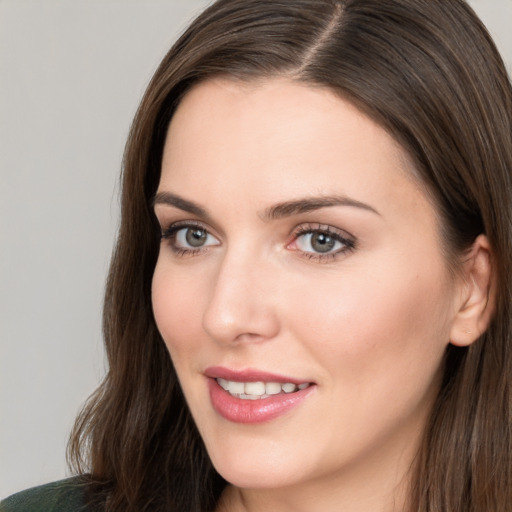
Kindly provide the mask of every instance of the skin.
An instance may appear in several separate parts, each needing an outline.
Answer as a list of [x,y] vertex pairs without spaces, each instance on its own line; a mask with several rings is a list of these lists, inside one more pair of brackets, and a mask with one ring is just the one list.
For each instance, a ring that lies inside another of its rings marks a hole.
[[[216,469],[230,484],[217,510],[242,511],[403,511],[409,471],[439,386],[443,354],[451,338],[466,328],[459,315],[472,297],[469,283],[483,283],[486,276],[472,280],[451,275],[443,253],[436,211],[416,178],[407,154],[386,131],[347,102],[327,90],[278,79],[248,84],[218,78],[198,85],[186,95],[171,122],[165,146],[158,193],[172,193],[196,204],[207,214],[186,212],[180,207],[157,202],[155,212],[164,232],[176,222],[197,224],[208,233],[204,246],[192,253],[186,243],[187,227],[163,239],[153,281],[153,305],[156,322],[170,353],[192,413]],[[223,419],[211,406],[204,370],[213,365],[239,370],[253,368],[316,383],[313,391],[303,403],[272,421],[256,424],[240,424]],[[265,218],[264,211],[285,201],[338,195],[363,204],[334,205],[272,219]],[[320,258],[308,235],[297,234],[297,229],[322,230],[328,230],[348,240]],[[485,240],[474,253],[485,271],[487,259],[481,255]]]

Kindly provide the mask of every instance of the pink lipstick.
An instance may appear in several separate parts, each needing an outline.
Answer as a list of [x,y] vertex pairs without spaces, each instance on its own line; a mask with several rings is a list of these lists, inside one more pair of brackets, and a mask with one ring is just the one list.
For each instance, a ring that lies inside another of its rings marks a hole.
[[208,382],[210,398],[214,409],[224,418],[235,423],[257,423],[269,421],[282,415],[301,404],[313,391],[316,387],[314,383],[298,379],[251,369],[240,371],[235,371],[222,367],[210,367],[205,372]]

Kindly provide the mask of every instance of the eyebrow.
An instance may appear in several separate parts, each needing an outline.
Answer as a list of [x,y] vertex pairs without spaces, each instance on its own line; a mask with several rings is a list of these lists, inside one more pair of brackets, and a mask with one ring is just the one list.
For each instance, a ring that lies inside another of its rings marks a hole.
[[343,196],[335,195],[333,196],[306,197],[297,200],[287,201],[270,207],[264,210],[262,217],[263,220],[273,220],[281,218],[309,212],[328,207],[341,206],[345,206],[359,208],[380,215],[378,211],[369,205],[365,203]]
[[[362,209],[380,215],[378,211],[368,204],[343,196],[335,195],[329,196],[307,197],[295,200],[279,203],[267,208],[260,214],[260,218],[265,221],[269,221],[279,219],[309,212],[328,207],[341,206],[347,206]],[[172,206],[207,220],[211,220],[211,217],[207,211],[195,203],[169,192],[159,192],[155,196],[152,202],[153,206],[160,204]]]
[[193,202],[185,199],[177,195],[173,194],[169,192],[158,192],[155,196],[152,202],[153,207],[159,204],[162,204],[175,207],[179,209],[205,219],[206,220],[210,220],[211,218],[207,211]]

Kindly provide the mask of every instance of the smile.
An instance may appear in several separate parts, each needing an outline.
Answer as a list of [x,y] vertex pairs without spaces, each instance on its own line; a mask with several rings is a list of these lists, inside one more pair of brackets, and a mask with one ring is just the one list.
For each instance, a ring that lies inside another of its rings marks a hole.
[[205,371],[211,404],[216,413],[229,422],[245,424],[254,424],[271,421],[296,409],[313,394],[317,387],[316,383],[288,376],[274,374],[259,370],[251,369],[236,371],[222,367],[210,367]]
[[217,381],[220,386],[232,396],[244,400],[252,400],[265,399],[275,395],[292,393],[305,389],[311,385],[310,383],[302,383],[298,385],[292,383],[264,382],[260,381],[256,382],[245,382],[233,381],[221,378],[216,378]]

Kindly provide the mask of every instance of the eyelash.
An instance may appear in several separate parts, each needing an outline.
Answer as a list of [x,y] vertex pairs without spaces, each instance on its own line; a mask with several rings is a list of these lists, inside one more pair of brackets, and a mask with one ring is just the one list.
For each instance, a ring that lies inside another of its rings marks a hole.
[[[332,261],[343,255],[348,254],[356,248],[356,243],[353,237],[347,234],[343,235],[341,231],[328,225],[314,224],[304,224],[296,228],[292,235],[292,240],[286,244],[287,249],[301,237],[310,234],[322,234],[326,235],[343,246],[334,252],[319,253],[306,251],[299,249],[290,249],[300,253],[300,256],[310,260],[321,262],[327,262]],[[204,231],[209,236],[213,236],[204,225],[199,222],[191,221],[180,221],[172,224],[161,233],[161,239],[167,241],[171,249],[177,257],[189,257],[198,255],[207,251],[211,245],[195,248],[183,247],[176,245],[176,236],[178,232],[184,229],[196,228]]]
[[180,230],[194,228],[205,231],[209,235],[211,234],[206,227],[199,222],[189,221],[183,221],[171,224],[169,227],[162,231],[161,236],[162,241],[164,240],[168,241],[168,244],[177,257],[195,256],[206,251],[209,246],[196,248],[197,249],[181,247],[176,244],[176,235]]
[[292,241],[286,246],[288,247],[292,244],[297,242],[300,237],[310,234],[324,234],[343,245],[342,247],[335,251],[322,254],[323,253],[302,251],[300,249],[296,249],[300,254],[300,256],[310,260],[321,262],[328,262],[336,260],[336,259],[353,251],[356,247],[356,243],[354,237],[335,228],[329,225],[313,224],[302,224],[294,231]]

